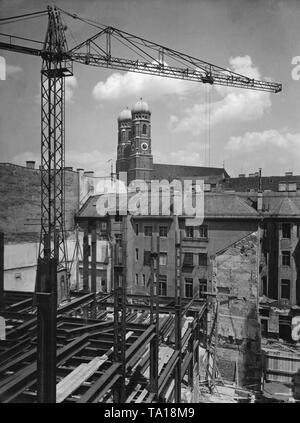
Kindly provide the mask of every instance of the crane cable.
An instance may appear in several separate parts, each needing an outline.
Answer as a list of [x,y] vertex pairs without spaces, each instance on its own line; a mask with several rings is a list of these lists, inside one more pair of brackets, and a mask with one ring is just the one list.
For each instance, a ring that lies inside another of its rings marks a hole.
[[206,84],[205,89],[205,108],[204,106],[205,114],[205,122],[204,126],[205,130],[204,151],[204,157],[205,165],[209,167],[210,167],[211,163],[211,91],[212,87],[210,85]]
[[12,23],[30,19],[41,16],[45,15],[48,13],[47,10],[43,11],[26,14],[10,17],[4,18],[0,18],[0,24]]

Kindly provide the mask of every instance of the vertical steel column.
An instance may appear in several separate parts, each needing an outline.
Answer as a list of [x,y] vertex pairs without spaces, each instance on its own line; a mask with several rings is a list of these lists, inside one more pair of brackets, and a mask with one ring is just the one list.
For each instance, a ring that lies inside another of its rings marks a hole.
[[92,260],[91,265],[91,291],[94,295],[94,298],[92,306],[92,318],[96,319],[97,315],[97,309],[96,294],[97,288],[96,283],[97,279],[96,275],[97,267],[97,244],[96,229],[94,226],[92,229],[92,237],[91,242],[92,252],[91,256]]
[[150,319],[151,325],[154,321],[153,316],[154,308],[153,306],[155,302],[155,321],[156,335],[150,343],[150,392],[155,393],[156,395],[156,400],[158,400],[158,379],[159,345],[159,291],[158,287],[159,281],[159,263],[160,241],[159,236],[157,236],[155,246],[155,237],[152,236],[151,241],[151,268],[152,296],[151,301],[152,305],[151,309],[152,317],[150,315]]
[[38,403],[56,403],[56,319],[57,297],[57,261],[55,258],[49,259],[48,257],[44,259],[39,258],[38,265],[38,291],[36,292],[37,312],[37,399]]
[[[155,256],[154,241],[153,234],[152,234],[151,238],[151,242],[150,261],[150,324],[153,324],[154,320],[154,268]],[[150,361],[151,359],[151,354],[150,356]],[[150,372],[151,374],[151,369]]]
[[[121,375],[117,382],[113,388],[113,401],[116,403],[123,403],[125,400],[125,382],[126,362],[125,364],[126,356],[126,287],[127,253],[126,243],[127,241],[127,216],[123,216],[121,226],[122,240],[121,244],[116,244],[116,251],[114,255],[115,262],[114,267],[114,273],[115,277],[114,282],[114,361],[121,363]],[[121,249],[121,258],[120,255],[120,247]]]
[[89,280],[89,258],[90,254],[89,237],[89,231],[88,224],[86,224],[84,228],[83,241],[83,288],[84,292],[88,292],[90,291]]
[[178,217],[174,217],[177,219],[177,223],[176,227],[178,228],[176,232],[175,249],[175,348],[179,353],[179,358],[176,364],[175,371],[175,403],[181,403],[181,346],[181,296],[181,282],[182,262],[181,239],[181,233],[178,224]]
[[5,308],[4,297],[4,233],[0,232],[0,313],[2,310],[3,312]]

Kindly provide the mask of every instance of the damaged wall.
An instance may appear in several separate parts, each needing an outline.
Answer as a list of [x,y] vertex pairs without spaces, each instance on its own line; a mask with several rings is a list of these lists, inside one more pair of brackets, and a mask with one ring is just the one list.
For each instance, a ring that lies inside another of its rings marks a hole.
[[218,335],[218,346],[217,350],[218,366],[222,378],[232,381],[236,380],[236,367],[238,367],[238,380],[240,385],[244,385],[259,382],[261,371],[260,346],[260,326],[258,316],[258,287],[257,268],[258,232],[254,232],[215,256],[212,261],[213,271],[213,284],[217,291],[217,298],[219,302]]

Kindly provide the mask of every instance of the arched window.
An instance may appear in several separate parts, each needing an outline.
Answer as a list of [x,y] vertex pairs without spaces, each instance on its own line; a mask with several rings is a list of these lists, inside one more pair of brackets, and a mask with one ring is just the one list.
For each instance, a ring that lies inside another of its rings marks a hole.
[[147,125],[145,124],[143,124],[142,129],[142,134],[145,135],[147,134]]

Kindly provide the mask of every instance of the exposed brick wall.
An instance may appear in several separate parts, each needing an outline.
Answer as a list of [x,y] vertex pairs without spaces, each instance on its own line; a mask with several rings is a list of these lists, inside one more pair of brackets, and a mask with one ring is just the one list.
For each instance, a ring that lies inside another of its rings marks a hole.
[[[37,169],[29,169],[25,167],[12,164],[0,163],[0,231],[3,231],[5,236],[5,242],[18,242],[37,241],[40,230],[39,222],[40,220],[40,171]],[[78,208],[78,176],[77,172],[69,171],[65,171],[65,178],[66,217],[66,229],[71,231],[74,227],[74,215]]]
[[[218,347],[217,352],[221,376],[227,379],[232,380],[236,364],[238,365],[239,373],[238,378],[241,385],[258,382],[260,378],[260,327],[258,319],[258,309],[257,305],[258,295],[257,262],[257,249],[258,243],[256,231],[231,246],[213,259],[213,283],[219,293],[217,297],[219,301],[218,338]],[[225,290],[229,295],[224,296]]]

